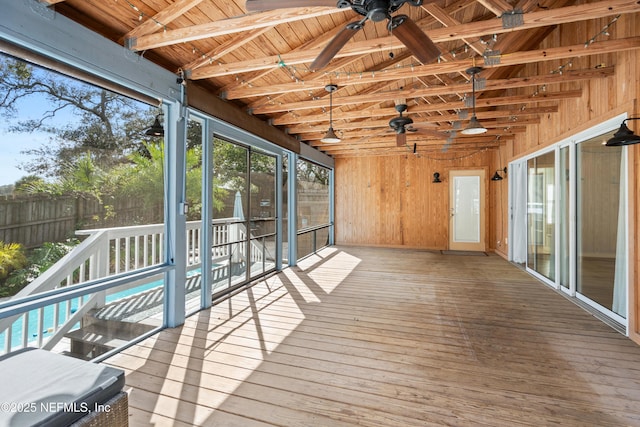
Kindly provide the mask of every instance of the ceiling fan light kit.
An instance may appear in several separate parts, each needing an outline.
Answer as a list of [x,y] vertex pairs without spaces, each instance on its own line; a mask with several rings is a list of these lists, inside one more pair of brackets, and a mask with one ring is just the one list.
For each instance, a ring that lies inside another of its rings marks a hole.
[[407,126],[413,123],[412,119],[402,115],[408,108],[406,104],[396,104],[395,109],[399,114],[399,116],[391,119],[389,122],[389,126],[395,131],[396,135],[396,142],[398,147],[406,146],[406,126]]

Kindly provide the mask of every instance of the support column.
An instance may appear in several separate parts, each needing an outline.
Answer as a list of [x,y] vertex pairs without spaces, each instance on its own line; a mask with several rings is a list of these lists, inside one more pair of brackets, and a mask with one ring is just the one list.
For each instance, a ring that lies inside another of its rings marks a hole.
[[165,291],[164,295],[165,321],[167,327],[175,327],[183,324],[185,320],[185,291],[187,254],[186,250],[186,214],[185,210],[186,202],[185,177],[186,169],[186,112],[179,103],[172,103],[165,107],[165,222],[166,262],[174,267],[165,274]]

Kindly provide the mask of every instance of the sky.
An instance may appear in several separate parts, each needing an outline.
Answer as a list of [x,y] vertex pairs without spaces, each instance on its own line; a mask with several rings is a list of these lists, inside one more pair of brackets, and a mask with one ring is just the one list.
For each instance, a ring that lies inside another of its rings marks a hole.
[[[29,156],[20,153],[23,151],[37,148],[50,143],[51,135],[44,132],[30,132],[20,133],[10,132],[9,128],[22,120],[40,119],[51,106],[44,96],[36,94],[19,100],[16,104],[16,115],[9,118],[0,116],[0,186],[4,185],[13,184],[22,177],[29,174],[19,168],[19,165],[30,160]],[[66,108],[56,113],[55,117],[46,121],[45,125],[65,125],[78,120],[74,115],[71,108]],[[34,67],[34,73],[42,75],[51,75],[50,72]],[[0,61],[6,57],[0,54]]]
[[25,134],[10,133],[6,129],[6,122],[0,126],[0,185],[5,185],[12,184],[28,173],[18,169],[18,165],[29,158],[19,153],[26,149],[36,148],[42,145],[42,143],[48,141],[49,136],[41,133]]
[[[52,143],[52,134],[41,131],[18,133],[8,131],[11,127],[21,121],[41,119],[47,111],[52,110],[53,104],[42,95],[36,94],[19,100],[16,104],[16,113],[14,117],[7,118],[0,116],[0,186],[12,184],[29,173],[20,169],[20,165],[35,160],[30,156],[22,153],[25,151],[35,149]],[[77,125],[82,118],[82,113],[70,106],[56,112],[55,116],[46,120],[43,125],[60,128]],[[84,90],[88,84],[34,66],[34,76],[41,77],[47,76],[63,80],[72,89]],[[4,59],[4,55],[0,53],[0,62]],[[141,108],[148,108],[141,103]]]
[[[0,186],[14,183],[23,176],[28,175],[28,173],[19,169],[19,165],[30,159],[30,157],[21,153],[22,151],[37,148],[46,144],[50,143],[51,134],[43,132],[17,133],[9,131],[9,127],[16,124],[20,120],[40,118],[46,110],[47,104],[43,97],[39,96],[33,96],[23,100],[19,103],[17,116],[9,119],[3,118],[0,119]],[[47,122],[47,124],[63,123],[68,124],[70,120],[74,120],[73,114],[69,112],[59,112],[55,118]]]

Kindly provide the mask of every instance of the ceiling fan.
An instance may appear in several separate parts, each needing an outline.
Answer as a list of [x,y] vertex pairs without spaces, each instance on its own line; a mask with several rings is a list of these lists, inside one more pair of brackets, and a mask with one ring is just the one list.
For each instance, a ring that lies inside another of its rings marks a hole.
[[417,7],[425,3],[432,3],[437,0],[337,0],[286,0],[246,0],[246,9],[251,12],[270,10],[284,8],[307,7],[327,7],[348,8],[365,17],[363,19],[347,24],[326,46],[310,66],[311,71],[318,70],[326,66],[331,60],[358,31],[362,29],[367,20],[378,22],[388,20],[387,29],[405,45],[418,60],[424,64],[428,63],[438,58],[441,52],[427,35],[405,14],[390,16],[406,3]]
[[444,137],[447,131],[441,132],[436,130],[424,129],[424,127],[435,126],[435,124],[427,123],[414,124],[414,120],[409,117],[402,115],[408,108],[406,104],[400,103],[395,106],[395,110],[399,113],[399,116],[392,118],[389,122],[390,127],[396,134],[397,147],[401,147],[406,145],[406,138],[407,132],[410,132],[418,134],[435,136],[440,137]]

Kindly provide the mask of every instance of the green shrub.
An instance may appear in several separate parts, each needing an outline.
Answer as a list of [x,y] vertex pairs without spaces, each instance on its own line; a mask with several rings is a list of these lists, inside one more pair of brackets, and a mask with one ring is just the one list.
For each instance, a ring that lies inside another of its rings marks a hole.
[[70,239],[64,242],[49,242],[45,243],[40,247],[33,249],[25,259],[25,263],[19,268],[12,271],[8,276],[2,286],[0,280],[0,297],[12,296],[43,273],[60,259],[72,250],[79,242],[77,239]]
[[27,259],[24,254],[22,246],[18,243],[10,243],[6,244],[0,240],[0,280],[6,279],[12,271],[23,268],[27,263]]

